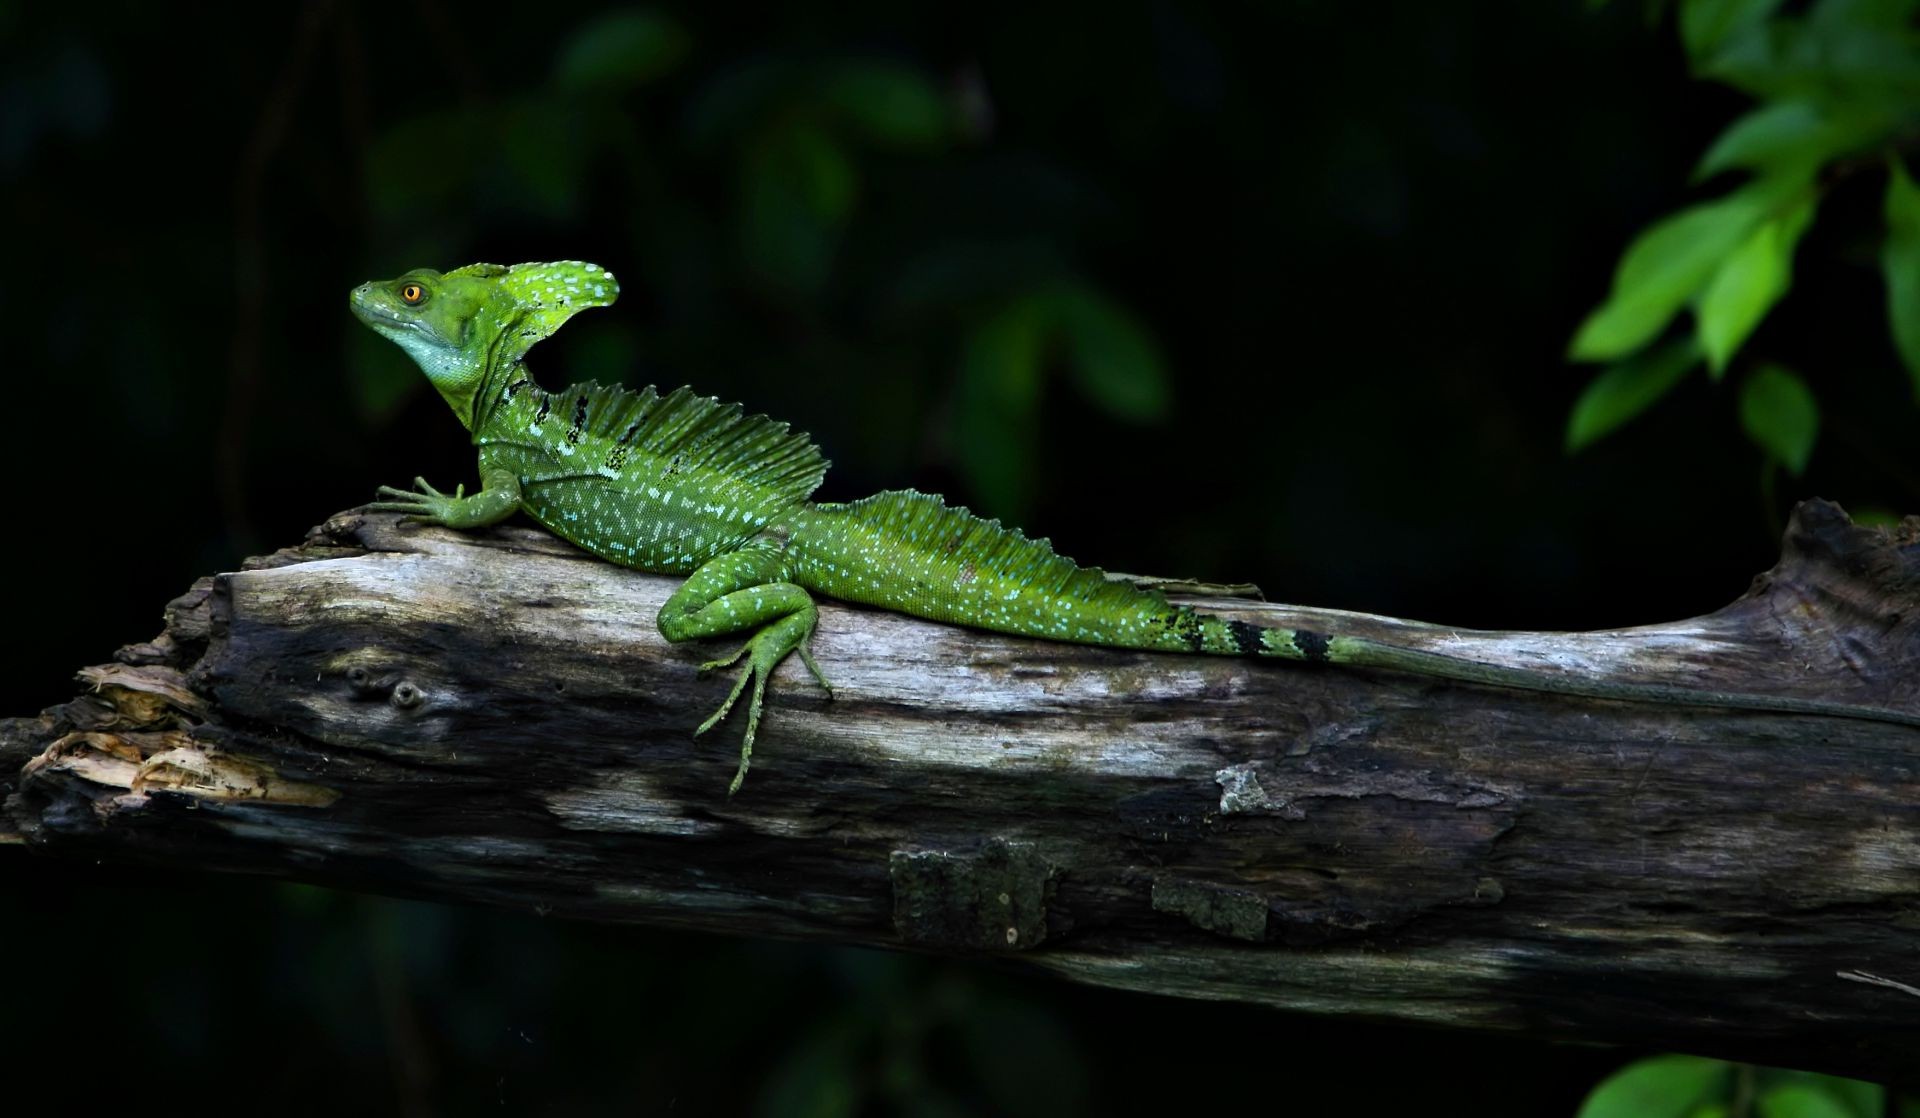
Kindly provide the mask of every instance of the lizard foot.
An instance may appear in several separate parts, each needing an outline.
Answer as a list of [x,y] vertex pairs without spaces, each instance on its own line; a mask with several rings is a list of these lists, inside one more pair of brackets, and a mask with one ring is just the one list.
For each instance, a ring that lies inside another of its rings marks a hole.
[[464,484],[459,485],[451,496],[439,491],[422,478],[416,477],[414,490],[406,490],[380,485],[376,494],[383,499],[365,506],[370,510],[406,513],[401,520],[434,525],[449,525],[456,508],[464,498]]
[[722,723],[751,682],[746,731],[742,740],[739,765],[727,791],[731,797],[742,785],[749,768],[753,745],[763,706],[767,682],[775,668],[788,652],[797,651],[809,671],[831,699],[832,689],[808,649],[813,617],[795,614],[768,625],[732,654],[700,665],[703,672],[727,667],[745,658],[738,668],[732,688],[720,707],[695,730],[695,737],[705,733]]

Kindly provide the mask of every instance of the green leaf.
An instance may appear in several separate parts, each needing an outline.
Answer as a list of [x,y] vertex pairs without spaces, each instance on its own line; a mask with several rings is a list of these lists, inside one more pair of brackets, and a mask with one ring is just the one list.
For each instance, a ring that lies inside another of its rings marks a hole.
[[1761,1094],[1757,1100],[1756,1110],[1760,1118],[1857,1118],[1853,1110],[1842,1100],[1814,1085],[1796,1083],[1776,1087]]
[[1166,410],[1169,394],[1162,363],[1149,335],[1126,312],[1100,294],[1079,284],[1054,294],[1051,305],[1068,347],[1069,367],[1079,388],[1090,398],[1115,416],[1138,423],[1158,419]]
[[1659,334],[1684,304],[1696,295],[1731,251],[1741,244],[1767,212],[1766,197],[1755,184],[1723,198],[1686,209],[1659,222],[1642,233],[1627,250],[1617,268],[1609,298],[1582,323],[1571,344],[1569,358],[1578,361],[1609,361],[1628,355]]
[[584,24],[572,34],[558,56],[553,80],[563,89],[623,91],[648,83],[672,71],[687,54],[691,39],[681,25],[662,12],[647,8],[631,8],[603,15]]
[[1734,36],[1753,30],[1762,24],[1780,7],[1782,0],[1682,0],[1678,21],[1681,38],[1690,56],[1697,64]]
[[1739,404],[1742,425],[1749,437],[1774,461],[1796,476],[1804,472],[1818,436],[1819,411],[1812,393],[1797,375],[1778,365],[1767,365],[1759,368],[1742,385]]
[[944,140],[950,130],[954,115],[937,87],[918,71],[906,66],[881,62],[847,62],[831,68],[824,78],[823,100],[871,140],[904,147],[929,146]]
[[1698,182],[1728,169],[1744,168],[1809,177],[1814,169],[1831,158],[1858,149],[1870,147],[1892,127],[1886,112],[1853,104],[1817,103],[1809,100],[1789,100],[1764,105],[1737,120],[1718,137],[1700,161],[1692,176]]
[[1804,19],[1782,18],[1730,35],[1714,49],[1710,58],[1693,57],[1697,75],[1718,79],[1763,99],[1836,98],[1859,104],[1882,103],[1899,112],[1907,112],[1920,91],[1920,50],[1916,50],[1912,5],[1905,0],[1824,0],[1811,6]]
[[1014,301],[970,332],[964,344],[957,394],[956,419],[958,464],[987,513],[1017,519],[1026,509],[1032,493],[1032,462],[1037,443],[1042,366],[1047,317],[1043,303],[1031,297]]
[[1700,335],[1711,371],[1717,380],[1736,351],[1791,284],[1793,255],[1798,240],[1813,217],[1817,198],[1810,190],[1803,200],[1780,215],[1756,226],[1745,242],[1725,258],[1706,287],[1697,308]]
[[1889,321],[1894,342],[1913,383],[1916,399],[1920,399],[1920,189],[1908,175],[1903,163],[1896,157],[1890,163],[1890,171],[1884,209],[1888,230],[1881,261],[1887,289]]
[[[1844,505],[1852,521],[1858,526],[1888,529],[1895,529],[1905,518],[1899,513],[1888,507],[1875,505],[1865,505],[1850,501]],[[1878,1118],[1870,1114],[1867,1118]]]
[[1730,1065],[1721,1061],[1689,1056],[1671,1055],[1637,1061],[1604,1080],[1585,1099],[1576,1118],[1683,1118],[1696,1108],[1718,1096],[1726,1084]]
[[[1793,1069],[1766,1068],[1759,1070],[1757,1080],[1763,1094],[1789,1086],[1802,1087],[1824,1094],[1839,1103],[1852,1118],[1881,1118],[1885,1105],[1885,1089],[1874,1083]],[[1864,526],[1872,523],[1870,516],[1863,516],[1861,512],[1849,509],[1854,522]]]
[[1729,168],[1752,166],[1786,158],[1815,144],[1828,127],[1825,117],[1816,105],[1803,101],[1786,101],[1764,105],[1741,117],[1725,129],[1703,156],[1693,172],[1694,181],[1700,181]]
[[1650,349],[1609,367],[1590,383],[1573,407],[1566,432],[1566,450],[1575,453],[1639,415],[1669,392],[1702,359],[1698,340],[1689,336]]

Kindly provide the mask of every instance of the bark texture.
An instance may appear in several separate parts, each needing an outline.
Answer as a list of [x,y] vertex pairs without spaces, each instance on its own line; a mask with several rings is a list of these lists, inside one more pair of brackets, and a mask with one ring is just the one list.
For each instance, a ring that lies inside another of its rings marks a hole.
[[[830,703],[791,662],[778,675],[746,787],[727,799],[738,723],[697,741],[690,735],[728,686],[695,670],[715,648],[667,646],[651,621],[676,582],[611,567],[531,528],[462,535],[348,512],[290,549],[202,582],[169,606],[165,633],[83,673],[84,695],[38,716],[0,722],[0,833],[45,854],[142,859],[592,918],[1012,957],[1086,981],[1165,994],[1257,1002],[1295,1010],[1645,1044],[1890,1080],[1920,1067],[1920,729],[1855,720],[1571,699],[1345,670],[1095,649],[994,636],[828,603],[814,647],[839,696]],[[1780,563],[1726,609],[1684,622],[1592,633],[1484,633],[1237,599],[1206,604],[1246,620],[1349,632],[1540,669],[1920,710],[1920,518],[1893,532],[1855,527],[1836,506],[1813,502],[1797,510]]]

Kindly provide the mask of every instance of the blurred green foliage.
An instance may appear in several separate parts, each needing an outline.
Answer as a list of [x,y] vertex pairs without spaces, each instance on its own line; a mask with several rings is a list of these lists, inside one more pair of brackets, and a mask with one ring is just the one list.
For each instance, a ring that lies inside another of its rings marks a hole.
[[[835,459],[830,499],[916,484],[1054,536],[1068,554],[1126,569],[1260,581],[1282,598],[1490,626],[1586,627],[1688,615],[1724,602],[1776,553],[1766,514],[1816,492],[1892,517],[1920,501],[1908,390],[1879,367],[1916,361],[1920,206],[1906,168],[1856,110],[1905,82],[1907,32],[1864,44],[1845,25],[1883,17],[1875,5],[1669,4],[1683,35],[1649,34],[1626,6],[1272,5],[1039,5],[1001,14],[893,4],[791,4],[750,19],[719,6],[578,5],[505,21],[439,0],[222,7],[0,5],[0,173],[16,456],[62,472],[46,545],[17,548],[26,584],[86,590],[26,596],[14,620],[44,642],[4,683],[13,715],[68,696],[71,669],[152,634],[159,602],[415,472],[460,481],[473,450],[409,363],[344,312],[351,284],[414,266],[581,256],[612,266],[625,282],[621,306],[580,320],[536,355],[539,375],[695,385],[809,429]],[[306,1109],[889,1113],[1022,1113],[1272,1105],[1275,1052],[1296,1109],[1415,1114],[1438,1098],[1481,1114],[1563,1114],[1616,1056],[1529,1040],[1369,1027],[1239,1006],[1140,998],[935,960],[620,929],[238,882],[8,859],[0,946],[11,958],[112,960],[102,971],[18,967],[8,1052],[121,1093],[220,1087],[243,1108],[294,1083]],[[1692,166],[1705,193],[1631,253],[1634,284],[1595,337],[1618,347],[1564,432],[1568,383],[1545,374],[1629,231],[1668,209]],[[1747,439],[1784,470],[1779,501],[1753,502]],[[153,1059],[97,1059],[102,1024]],[[1738,406],[1691,370],[1730,368]]]
[[[1568,425],[1568,448],[1581,449],[1657,401],[1701,359],[1713,379],[1721,378],[1792,283],[1795,253],[1824,196],[1841,180],[1870,169],[1886,169],[1884,249],[1881,256],[1891,334],[1920,400],[1920,200],[1903,163],[1920,139],[1920,3],[1915,0],[1819,0],[1802,8],[1773,0],[1678,0],[1676,24],[1694,76],[1732,86],[1760,103],[1723,130],[1697,163],[1696,183],[1735,173],[1745,179],[1730,191],[1656,222],[1633,241],[1619,262],[1608,299],[1579,325],[1568,352],[1574,361],[1611,362],[1576,404]],[[1806,467],[1820,428],[1817,401],[1800,378],[1775,364],[1755,363],[1739,395],[1742,426],[1771,462],[1798,476]],[[1692,322],[1677,326],[1683,337],[1662,342],[1689,305]]]
[[[1632,1062],[1596,1086],[1580,1107],[1577,1118],[1881,1118],[1890,1114],[1888,1092],[1876,1084],[1807,1072],[1752,1066],[1693,1056],[1667,1055]],[[1900,1114],[1920,1106],[1920,1099],[1902,1100]]]

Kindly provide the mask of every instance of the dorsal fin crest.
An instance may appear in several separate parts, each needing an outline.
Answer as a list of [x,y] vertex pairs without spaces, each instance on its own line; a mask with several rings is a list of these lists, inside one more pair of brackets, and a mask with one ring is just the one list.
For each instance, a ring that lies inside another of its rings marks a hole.
[[806,434],[761,414],[745,414],[741,405],[699,395],[690,387],[677,388],[663,396],[651,385],[636,391],[597,383],[576,384],[553,398],[552,414],[563,423],[584,397],[588,414],[584,434],[629,447],[631,452],[671,460],[678,457],[685,468],[706,468],[743,483],[768,490],[779,503],[804,501],[821,484],[829,463]]
[[823,507],[842,510],[871,526],[884,527],[889,538],[907,541],[957,569],[963,565],[999,575],[1043,593],[1078,602],[1125,604],[1138,602],[1143,595],[1165,605],[1165,598],[1158,590],[1136,587],[1132,582],[1110,579],[1099,567],[1083,567],[1054,551],[1048,538],[1030,538],[1018,529],[1003,526],[997,519],[983,519],[964,507],[946,505],[941,497],[912,490],[885,491],[844,505]]

